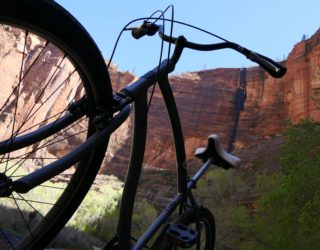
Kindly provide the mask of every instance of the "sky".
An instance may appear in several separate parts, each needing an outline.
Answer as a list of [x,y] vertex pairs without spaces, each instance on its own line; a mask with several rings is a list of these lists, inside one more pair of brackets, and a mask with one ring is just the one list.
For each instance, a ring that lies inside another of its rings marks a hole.
[[[147,17],[157,10],[163,10],[170,5],[174,5],[174,18],[179,21],[183,21],[207,30],[245,47],[279,61],[285,59],[296,44],[301,40],[304,35],[308,38],[317,31],[320,26],[320,0],[314,0],[199,0],[195,1],[187,0],[157,0],[142,0],[130,1],[118,0],[114,1],[100,0],[56,0],[82,23],[94,39],[106,59],[110,58],[112,50],[118,35],[122,28],[131,20],[142,17]],[[158,36],[150,37],[145,37],[139,40],[134,39],[129,32],[125,32],[120,41],[113,61],[121,71],[129,71],[139,76],[156,66],[159,60],[161,42]],[[255,66],[255,64],[234,51],[227,49],[216,52],[200,52],[185,50],[175,70],[176,74],[193,71],[223,67],[234,68]],[[179,25],[175,25],[173,31],[175,36],[183,35],[190,41],[201,43],[215,43],[219,40],[191,29],[187,29]],[[172,16],[168,11],[167,18]],[[132,26],[140,26],[139,22]],[[171,27],[167,24],[167,30]]]

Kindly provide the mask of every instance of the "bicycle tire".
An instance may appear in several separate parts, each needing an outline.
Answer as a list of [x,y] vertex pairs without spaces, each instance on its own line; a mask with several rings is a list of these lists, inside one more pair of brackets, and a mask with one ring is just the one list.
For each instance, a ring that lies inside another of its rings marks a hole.
[[[13,152],[0,156],[0,175],[13,178],[23,168],[21,176],[29,171],[30,166],[35,168],[35,161],[42,161],[39,167],[66,154],[85,140],[97,130],[92,122],[97,113],[103,111],[111,117],[112,101],[112,91],[109,75],[102,55],[90,36],[80,24],[64,9],[54,1],[46,0],[5,0],[1,3],[0,14],[0,74],[2,66],[7,68],[6,73],[16,74],[17,84],[10,85],[4,80],[15,79],[11,75],[6,78],[1,75],[0,82],[3,92],[9,94],[4,99],[1,95],[0,106],[0,122],[11,120],[8,124],[11,138],[21,134],[32,132],[64,114],[71,101],[77,101],[85,96],[87,101],[87,115],[85,119],[76,122],[47,139],[36,143],[26,149],[25,154]],[[75,166],[52,181],[63,183],[63,188],[49,185],[35,188],[26,194],[13,194],[9,197],[0,198],[0,249],[42,249],[54,238],[74,213],[84,198],[100,168],[108,142],[107,138],[104,144],[92,150],[91,154],[83,159]],[[55,192],[59,193],[43,212],[37,208],[43,205],[44,201],[26,199],[29,194],[36,194],[36,188],[47,188],[50,194]],[[8,37],[15,43],[14,52],[6,51],[6,44],[2,42]],[[51,94],[46,93],[48,84],[62,86],[67,92],[53,90]],[[50,113],[44,115],[45,119],[39,123],[37,116],[30,113],[32,109],[39,111],[41,117],[45,109]],[[5,216],[9,213],[22,216],[19,221],[16,217],[11,219],[11,224],[6,224]],[[21,65],[7,64],[10,60],[14,62],[14,53],[21,55]],[[21,157],[29,157],[18,164],[18,168],[8,164],[17,164]],[[23,210],[21,203],[32,208],[32,212]],[[82,133],[78,134],[71,130],[82,127]],[[48,155],[53,155],[52,150],[58,150],[58,154],[49,159]],[[20,69],[19,73],[12,72],[13,65]],[[51,106],[42,104],[43,100],[50,100]],[[7,206],[8,200],[15,205],[15,209]],[[1,140],[7,139],[8,135],[0,135]],[[44,73],[47,77],[46,82],[41,77]],[[18,124],[18,115],[22,118],[22,122]],[[52,147],[53,142],[57,142],[59,146]],[[53,79],[61,82],[52,84]],[[24,42],[18,44],[24,35]],[[31,99],[32,104],[23,101]],[[72,72],[76,72],[76,81]],[[42,108],[33,108],[37,104]],[[59,55],[56,59],[52,55]],[[7,119],[11,115],[13,120]],[[41,65],[46,67],[40,70]],[[32,89],[31,84],[36,84]],[[41,90],[41,85],[46,88]],[[36,122],[31,126],[31,121]],[[73,81],[78,83],[73,85]],[[48,66],[51,61],[52,65]],[[34,70],[33,74],[29,73]]]
[[[198,220],[200,224],[200,249],[209,250],[213,250],[215,245],[215,236],[216,232],[214,216],[207,208],[201,207],[196,210],[191,209],[179,216],[175,222],[175,224],[182,224],[196,231],[196,224]],[[197,249],[196,244],[189,248],[180,248],[173,243],[166,237],[162,233],[159,237],[160,241],[154,245],[152,249],[175,249],[173,250],[182,249]]]

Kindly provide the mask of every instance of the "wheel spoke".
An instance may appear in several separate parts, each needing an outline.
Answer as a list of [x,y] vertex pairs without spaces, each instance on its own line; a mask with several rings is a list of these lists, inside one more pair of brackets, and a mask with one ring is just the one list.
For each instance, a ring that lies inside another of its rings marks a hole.
[[66,188],[52,186],[46,185],[40,185],[38,186],[48,188],[60,190],[64,190]]
[[[59,140],[52,142],[52,140],[51,140],[43,145],[34,149],[30,152],[26,154],[26,157],[22,159],[6,170],[5,172],[7,172],[16,167],[14,171],[10,174],[10,177],[19,170],[23,163],[25,163],[25,161],[29,159],[28,157],[41,149],[45,147],[48,147],[56,143],[58,143],[71,138],[77,135],[81,134],[88,131],[86,130],[88,129],[80,131],[79,132]],[[49,143],[50,142],[52,143]]]
[[46,202],[33,200],[27,199],[22,196],[19,194],[17,194],[21,197],[19,198],[15,197],[15,200],[19,201],[23,201],[34,210],[42,217],[44,217],[38,210],[31,205],[31,203],[39,204],[44,205],[50,205],[52,206],[56,204],[54,203]]
[[13,200],[23,221],[28,231],[33,238],[33,235],[30,227],[23,213],[23,212],[18,204],[17,200],[16,199],[12,194],[11,197]]
[[[51,76],[47,82],[39,95],[38,95],[36,100],[35,100],[33,105],[24,119],[24,120],[21,124],[19,129],[17,129],[16,134],[17,135],[25,123],[27,123],[34,114],[42,107],[44,103],[33,113],[32,112],[36,105],[44,93],[50,83],[51,83],[59,69],[62,63],[66,57],[66,53],[60,61],[54,72]],[[32,116],[31,114],[32,113]]]
[[[31,69],[40,56],[43,50],[47,47],[48,43],[48,41],[43,48],[42,48],[40,52],[34,60],[33,62],[26,71],[26,72],[23,76],[23,77],[20,76],[17,84],[13,89],[11,93],[4,103],[0,109],[0,112],[3,112],[4,107],[6,106],[13,95],[13,93],[18,89],[16,88],[20,88],[21,83],[25,78],[28,74]],[[22,70],[22,65],[21,68],[20,73]],[[21,75],[21,73],[19,74]],[[24,56],[24,53],[23,54]]]
[[[59,140],[54,140],[65,133],[73,127],[85,120],[87,118],[83,118],[79,120],[75,123],[76,124],[71,125],[67,128],[59,133],[55,134],[52,139],[42,142],[45,143],[40,146],[38,143],[37,147],[33,148],[32,151],[31,151],[17,157],[20,159],[20,160],[15,163],[10,167],[5,169],[4,173],[6,173],[15,167],[17,168],[9,175],[11,176],[19,169],[26,160],[30,159],[29,157],[36,152],[46,147],[48,147],[56,143],[63,142],[61,141],[67,140],[80,134],[87,132],[87,129],[86,129],[79,131],[78,132],[63,138]],[[6,164],[11,160],[7,158],[6,160]]]
[[45,205],[50,205],[52,206],[56,204],[54,203],[45,202],[41,201],[37,201],[33,200],[25,199],[21,194],[17,193],[20,198],[15,198],[15,200],[18,200],[23,201],[29,206],[38,214],[43,218],[45,217],[40,212],[40,211],[34,207],[31,203],[35,203]]
[[[16,93],[16,100],[14,109],[14,113],[13,118],[11,136],[11,140],[13,140],[14,131],[15,127],[16,119],[17,112],[19,99],[20,89],[22,81],[23,75],[23,67],[25,59],[26,52],[26,48],[28,33],[28,31],[26,31],[25,34],[24,46],[23,50],[21,63],[20,68],[19,78],[19,82],[17,86]],[[7,170],[8,166],[8,162],[5,167],[5,170]],[[8,155],[8,160],[10,157],[10,152]]]
[[[30,115],[29,113],[30,117],[31,117],[40,110],[49,99],[65,84],[76,71],[75,70],[70,74],[69,75],[59,86],[58,86],[40,106],[41,107],[39,107]],[[19,132],[19,130],[23,127],[24,123],[22,123],[21,127],[18,129],[16,133],[12,136],[13,140]],[[66,109],[61,112],[60,111],[60,116],[57,118],[59,119],[61,115],[65,112],[67,108],[64,108]],[[30,118],[26,121],[24,122],[27,122]]]
[[[48,42],[45,45],[37,56],[36,58],[31,64],[28,69],[27,69],[25,74],[23,74],[23,69],[25,60],[26,52],[27,39],[29,34],[29,33],[26,29],[25,33],[24,46],[23,50],[22,57],[19,74],[19,80],[17,84],[13,89],[11,93],[7,99],[4,103],[0,110],[1,113],[2,111],[16,91],[16,100],[12,125],[11,139],[9,140],[12,141],[15,137],[14,133],[15,134],[14,130],[16,120],[16,116],[18,105],[19,96],[21,84],[22,82],[28,74],[33,66],[40,56],[45,47],[47,46]],[[10,154],[8,154],[8,158],[10,158]],[[5,169],[7,169],[8,165],[7,164]],[[1,160],[2,161],[3,159],[3,155]]]
[[7,244],[10,245],[11,248],[14,249],[14,247],[13,243],[12,243],[7,235],[4,230],[0,228],[1,233],[4,238],[5,239]]

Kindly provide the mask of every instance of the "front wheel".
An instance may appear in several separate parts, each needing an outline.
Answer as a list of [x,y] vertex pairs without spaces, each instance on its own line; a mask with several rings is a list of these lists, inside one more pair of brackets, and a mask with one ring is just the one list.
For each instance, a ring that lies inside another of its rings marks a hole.
[[[108,140],[91,151],[89,155],[62,173],[24,194],[15,192],[7,194],[6,185],[67,155],[83,143],[97,131],[94,125],[94,117],[101,111],[110,111],[112,107],[112,94],[110,80],[106,66],[99,50],[83,27],[66,11],[53,1],[45,0],[2,0],[0,10],[0,151],[5,153],[0,153],[0,249],[43,249],[56,235],[70,218],[82,201],[95,178],[104,156]],[[31,136],[37,132],[67,115],[70,105],[84,99],[87,101],[85,111],[86,115],[65,127],[60,131],[53,131],[48,137],[30,141],[28,145],[13,151],[3,150],[3,146],[10,146],[18,137]]]

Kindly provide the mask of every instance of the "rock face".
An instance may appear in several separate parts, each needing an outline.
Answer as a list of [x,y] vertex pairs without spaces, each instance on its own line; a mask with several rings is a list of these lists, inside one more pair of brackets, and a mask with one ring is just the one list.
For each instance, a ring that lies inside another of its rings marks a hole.
[[[233,69],[218,69],[189,73],[171,77],[170,82],[174,91],[177,104],[180,114],[185,140],[187,159],[191,161],[195,149],[206,144],[207,138],[211,133],[215,133],[219,135],[226,148],[230,140],[232,130],[235,123],[235,97],[240,81],[240,69],[235,68]],[[241,113],[236,142],[236,147],[241,148],[252,142],[256,138],[279,133],[284,127],[286,123],[286,106],[284,102],[285,84],[285,80],[276,80],[268,76],[258,67],[247,69],[247,100],[245,106],[245,110]],[[170,124],[166,114],[164,105],[158,89],[157,89],[153,99],[149,114],[149,125],[148,132],[149,134],[145,159],[145,167],[148,169],[166,169],[175,170],[174,146],[172,137],[170,131]],[[116,173],[121,176],[125,173],[116,165],[108,164],[107,172]]]
[[[320,29],[311,38],[300,42],[295,46],[284,63],[288,70],[286,76],[281,79],[274,79],[266,73],[259,67],[248,68],[246,76],[247,94],[245,109],[241,112],[235,145],[239,149],[252,145],[260,138],[267,138],[281,132],[286,125],[288,120],[295,122],[309,118],[320,121]],[[208,135],[214,133],[219,134],[226,148],[230,140],[232,130],[235,123],[235,95],[240,83],[240,68],[221,68],[188,73],[169,78],[173,89],[182,122],[185,139],[187,158],[192,170],[193,166],[192,154],[196,148],[205,145]],[[148,139],[144,164],[144,168],[151,171],[159,170],[171,172],[175,171],[175,165],[173,139],[170,133],[170,125],[160,93],[157,87],[149,111]],[[132,122],[131,116],[111,138],[106,158],[101,169],[101,173],[115,174],[124,178],[126,172],[126,167],[130,153]],[[0,65],[8,65],[16,63],[20,60],[2,53],[4,46],[10,47],[9,52],[20,58],[24,48],[20,41],[23,35],[16,31],[11,36],[7,35],[9,31],[7,27],[1,27],[0,44]],[[45,53],[32,76],[40,82],[44,82],[48,80],[56,67],[61,56],[56,56],[61,52],[48,48],[51,54]],[[114,89],[118,90],[134,80],[135,76],[127,72],[123,73],[118,71],[115,67],[110,67],[110,74]],[[36,97],[27,95],[30,91],[36,93],[37,84],[33,82],[23,86],[20,94],[26,94],[25,99],[30,103],[34,102]],[[0,72],[3,86],[1,96],[14,87],[6,84],[7,82],[15,82],[17,72],[12,72],[10,81],[5,80],[4,74],[10,70],[5,66],[5,72]],[[63,96],[75,95],[74,90],[78,88],[76,83],[70,83],[67,89],[58,91]],[[47,110],[53,110],[67,103],[61,103],[57,94],[56,99],[51,99],[47,106]],[[5,114],[0,117],[1,123],[0,127],[3,132],[10,126],[10,118]],[[66,150],[52,147],[49,151],[52,156],[58,157]],[[31,51],[42,42],[31,39],[28,43],[28,50]],[[73,143],[72,140],[66,140],[65,147]],[[30,104],[23,103],[26,113]],[[43,66],[47,68],[45,76],[42,70]],[[37,57],[30,52],[30,57]],[[28,57],[24,64],[28,64]],[[60,73],[59,77],[63,77]]]
[[[15,136],[26,134],[36,130],[54,121],[65,114],[66,108],[70,102],[79,100],[84,94],[84,89],[81,83],[79,76],[75,71],[73,66],[64,53],[51,44],[41,39],[38,36],[7,26],[0,25],[0,83],[1,87],[0,100],[0,108],[1,112],[0,121],[0,140],[8,139],[13,132]],[[36,166],[41,166],[64,155],[77,145],[81,144],[86,137],[86,130],[82,131],[86,123],[82,121],[60,132],[54,136],[33,145],[11,153],[9,157],[15,156],[18,158],[26,155],[33,159],[33,162],[23,161],[19,164],[32,168]],[[54,143],[55,141],[60,141],[58,148]],[[70,136],[76,134],[76,136]]]
[[320,101],[320,51],[320,29],[309,39],[301,42],[296,45],[290,54],[287,61],[288,73],[285,79],[285,95],[286,111],[287,117],[294,122],[296,122],[302,119],[307,119],[311,118],[319,121],[320,117],[320,111],[319,107]]
[[[320,121],[320,29],[311,38],[297,44],[289,55],[287,60],[283,63],[288,69],[286,76],[280,79],[272,78],[259,67],[248,68],[246,77],[247,89],[247,97],[244,111],[241,112],[237,133],[235,147],[240,149],[248,146],[252,147],[259,139],[279,134],[286,126],[288,121],[295,122],[309,118]],[[240,82],[240,68],[228,69],[223,68],[183,74],[178,76],[172,76],[170,80],[175,96],[184,130],[187,158],[191,162],[193,152],[198,147],[205,145],[208,135],[212,133],[219,134],[226,148],[230,140],[231,132],[235,122],[235,94]],[[157,88],[152,103],[149,113],[149,138],[146,151],[145,162],[145,169],[168,169],[175,172],[174,151],[169,122],[165,113],[164,105]],[[115,173],[121,176],[125,176],[125,169],[113,161],[109,164],[105,163],[104,167],[107,173]],[[124,143],[127,151],[130,138]],[[126,153],[121,162],[128,157],[130,153]]]

